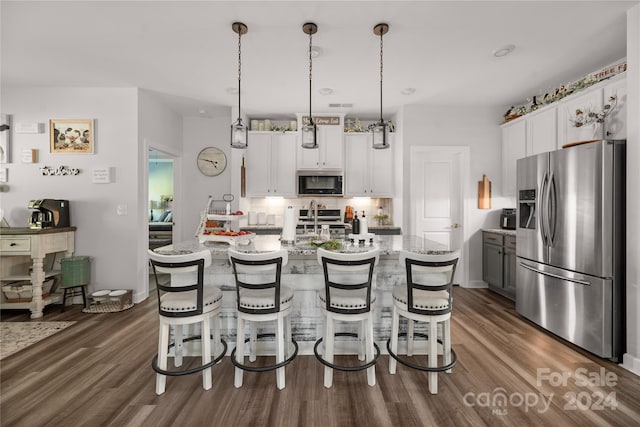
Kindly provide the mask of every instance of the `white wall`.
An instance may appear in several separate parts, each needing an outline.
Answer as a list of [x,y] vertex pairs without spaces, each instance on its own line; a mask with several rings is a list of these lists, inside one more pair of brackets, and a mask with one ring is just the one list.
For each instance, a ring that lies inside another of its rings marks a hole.
[[[183,239],[193,238],[199,224],[200,213],[205,209],[209,194],[215,199],[222,199],[223,194],[232,193],[236,198],[231,206],[236,210],[238,205],[239,192],[231,192],[231,174],[240,175],[240,168],[233,164],[231,160],[230,136],[231,112],[229,108],[228,113],[218,113],[214,118],[185,117],[183,124],[183,162],[182,185],[179,191],[181,193],[184,218],[175,225],[181,227]],[[227,155],[227,168],[219,176],[209,177],[202,174],[197,167],[196,159],[199,152],[206,147],[218,147]]]
[[640,179],[640,125],[638,118],[640,114],[640,5],[636,5],[627,12],[627,147],[627,264],[626,276],[627,284],[626,290],[627,308],[627,351],[623,358],[623,366],[640,376],[640,315],[637,310],[640,305],[640,223],[638,216],[640,208],[638,184]]
[[[515,199],[502,199],[501,164],[501,135],[499,124],[502,113],[501,109],[479,108],[459,108],[435,106],[408,105],[404,107],[402,116],[403,162],[403,194],[410,194],[410,147],[425,145],[450,146],[470,146],[470,161],[469,181],[466,186],[468,193],[466,197],[467,218],[466,231],[468,250],[468,282],[462,286],[487,287],[482,280],[482,228],[498,228],[500,209],[504,207],[515,207]],[[481,180],[483,174],[487,175],[492,182],[492,210],[477,210],[477,181]],[[408,230],[410,214],[409,200],[405,197],[403,208],[403,228]]]
[[[3,87],[2,111],[13,116],[14,123],[40,123],[44,125],[44,134],[13,134],[13,163],[7,164],[9,192],[2,193],[1,204],[12,227],[27,226],[29,211],[27,206],[30,199],[43,198],[69,199],[71,208],[71,224],[77,227],[75,246],[77,255],[92,257],[90,290],[103,289],[137,289],[137,248],[132,242],[137,236],[136,218],[140,217],[138,209],[139,198],[137,182],[138,155],[137,88],[11,88]],[[49,154],[49,119],[66,119],[94,119],[95,154]],[[45,166],[64,165],[81,169],[78,176],[41,176],[39,168]],[[92,168],[112,167],[112,184],[92,184],[91,179]],[[38,149],[38,162],[33,164],[21,163],[19,153],[26,148]],[[127,215],[116,215],[117,205],[126,205]]]

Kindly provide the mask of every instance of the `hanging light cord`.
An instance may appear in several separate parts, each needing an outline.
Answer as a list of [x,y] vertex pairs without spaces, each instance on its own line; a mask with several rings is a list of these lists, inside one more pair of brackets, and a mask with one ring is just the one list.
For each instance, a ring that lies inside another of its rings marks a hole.
[[240,28],[238,31],[238,120],[240,123],[241,119],[241,39],[242,31]]
[[310,31],[309,34],[309,123],[313,125],[312,112],[312,31]]
[[380,31],[380,123],[382,126],[383,122],[383,113],[382,109],[383,101],[382,102],[383,96],[383,31]]

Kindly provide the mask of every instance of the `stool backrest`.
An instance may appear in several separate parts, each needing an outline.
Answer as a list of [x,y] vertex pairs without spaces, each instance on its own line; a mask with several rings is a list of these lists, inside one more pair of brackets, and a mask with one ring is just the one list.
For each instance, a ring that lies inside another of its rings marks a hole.
[[[329,251],[318,247],[317,254],[318,262],[322,265],[325,279],[325,305],[327,311],[344,314],[352,314],[365,313],[370,311],[374,267],[379,261],[379,250],[375,249],[364,252],[345,253]],[[343,304],[334,304],[331,300],[344,299],[347,292],[362,303],[353,308],[345,308]]]
[[[237,251],[229,248],[229,258],[233,268],[236,285],[237,307],[239,312],[254,314],[278,313],[280,309],[280,295],[282,267],[288,263],[288,251],[284,250],[262,253],[250,253]],[[262,307],[250,307],[244,300],[250,295],[255,295],[254,291],[261,291],[261,297],[268,296],[268,301],[262,304]]]
[[[442,253],[419,253],[404,250],[400,252],[399,261],[406,269],[407,301],[408,312],[427,315],[436,315],[449,313],[452,309],[452,289],[453,281],[457,264],[460,254],[459,250],[451,251],[442,251]],[[445,308],[436,309],[418,308],[414,303],[415,296],[417,292],[433,292],[435,297],[441,295],[442,291],[446,291],[447,295],[448,303]]]
[[[204,269],[211,264],[211,252],[208,250],[185,254],[160,254],[148,249],[149,258],[154,275],[158,297],[159,315],[167,317],[188,317],[203,314]],[[166,294],[180,294],[186,298],[193,299],[195,303],[192,310],[168,311],[163,309],[162,301]],[[172,274],[172,278],[169,284],[162,284],[158,278],[158,272]],[[181,280],[176,280],[175,275],[179,275]]]

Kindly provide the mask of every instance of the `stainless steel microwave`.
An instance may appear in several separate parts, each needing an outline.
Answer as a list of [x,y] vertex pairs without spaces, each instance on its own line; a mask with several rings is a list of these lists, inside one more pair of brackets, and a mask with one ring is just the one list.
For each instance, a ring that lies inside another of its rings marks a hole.
[[328,196],[341,197],[343,194],[343,176],[340,174],[336,174],[312,172],[299,172],[297,176],[298,190],[298,196]]

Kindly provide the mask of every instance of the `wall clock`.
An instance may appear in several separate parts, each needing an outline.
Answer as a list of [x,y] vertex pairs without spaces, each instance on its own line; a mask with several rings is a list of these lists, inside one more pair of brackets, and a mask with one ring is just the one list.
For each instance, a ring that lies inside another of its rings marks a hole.
[[217,147],[207,147],[200,151],[197,157],[197,164],[200,172],[207,176],[217,176],[225,170],[227,163],[227,159],[225,153]]

